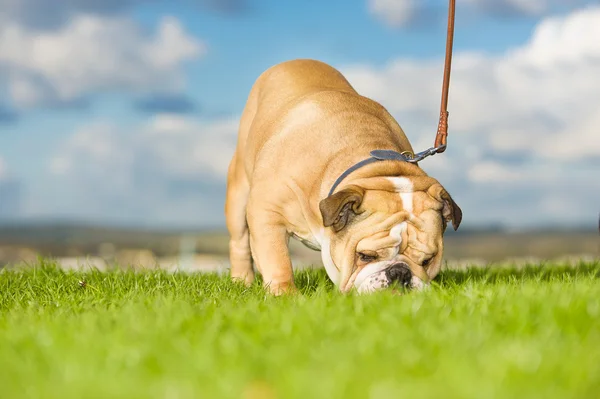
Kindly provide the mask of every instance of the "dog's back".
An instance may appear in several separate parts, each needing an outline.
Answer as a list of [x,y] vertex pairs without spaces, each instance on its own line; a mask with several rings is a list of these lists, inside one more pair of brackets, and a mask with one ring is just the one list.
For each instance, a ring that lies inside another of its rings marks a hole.
[[[242,168],[249,177],[253,174],[255,162],[259,160],[269,141],[275,136],[280,140],[291,141],[283,148],[295,148],[299,151],[293,155],[301,154],[309,136],[313,139],[309,151],[319,150],[315,145],[315,134],[328,153],[335,153],[344,140],[343,134],[356,134],[357,128],[356,123],[365,125],[365,129],[357,129],[365,133],[378,125],[385,131],[384,135],[367,135],[361,142],[366,143],[370,140],[385,136],[391,131],[397,131],[397,137],[388,136],[394,141],[401,140],[404,147],[407,143],[400,128],[388,112],[378,103],[357,93],[343,75],[336,69],[320,61],[303,59],[282,62],[266,70],[257,80],[252,88],[241,119],[236,155],[239,172]],[[323,122],[318,126],[319,132],[310,133],[310,125],[316,121],[327,119],[328,131],[323,131]],[[268,157],[275,156],[282,156],[269,153]],[[352,119],[345,116],[354,115]],[[344,126],[352,123],[355,126]],[[293,134],[300,131],[300,135]]]
[[267,70],[258,78],[254,88],[257,92],[257,99],[260,104],[278,104],[283,107],[290,101],[294,101],[306,95],[324,90],[357,93],[341,73],[334,68],[320,61],[303,59],[284,62],[274,66]]
[[[332,67],[320,61],[305,59],[298,59],[284,62],[269,68],[258,77],[251,90],[243,113],[241,117],[236,158],[245,158],[244,164],[248,167],[247,163],[252,161],[256,153],[271,136],[276,133],[272,125],[273,121],[279,121],[296,105],[304,99],[319,92],[330,91],[340,92],[358,95],[342,74]],[[252,136],[248,143],[248,135]]]

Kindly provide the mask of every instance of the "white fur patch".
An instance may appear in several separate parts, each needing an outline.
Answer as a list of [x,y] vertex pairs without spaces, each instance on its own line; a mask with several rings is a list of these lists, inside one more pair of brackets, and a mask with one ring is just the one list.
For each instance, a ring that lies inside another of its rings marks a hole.
[[402,242],[402,233],[406,231],[407,227],[407,222],[402,222],[402,223],[395,225],[390,231],[390,236],[398,241],[399,246]]
[[387,277],[385,271],[381,271],[376,273],[371,274],[360,286],[357,286],[357,291],[361,294],[365,293],[366,294],[381,290],[387,288],[389,285]]
[[376,262],[369,264],[360,271],[357,276],[354,282],[354,287],[359,288],[366,281],[368,277],[381,272],[393,263],[392,261],[379,261],[381,262]]
[[333,283],[337,286],[339,285],[340,274],[331,256],[330,247],[330,240],[325,234],[324,229],[320,230],[319,234],[315,234],[315,238],[319,243],[321,247],[321,255],[324,266],[329,277]]
[[387,179],[393,184],[395,189],[399,194],[402,200],[403,204],[404,210],[412,214],[413,208],[413,198],[414,186],[410,179],[403,177],[388,177]]
[[387,177],[388,181],[392,183],[394,187],[396,192],[401,193],[412,193],[414,190],[414,186],[411,180],[405,177]]
[[412,288],[418,291],[421,291],[430,287],[429,284],[424,283],[419,277],[415,276],[413,276],[411,280],[411,284]]
[[403,204],[404,210],[410,213],[412,213],[413,209],[413,193],[401,193],[399,194],[402,200]]

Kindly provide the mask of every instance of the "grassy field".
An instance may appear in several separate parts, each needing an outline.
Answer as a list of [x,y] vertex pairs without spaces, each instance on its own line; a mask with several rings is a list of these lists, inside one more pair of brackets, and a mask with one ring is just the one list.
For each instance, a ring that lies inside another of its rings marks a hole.
[[443,272],[428,292],[397,296],[384,292],[368,296],[342,295],[335,292],[322,271],[298,272],[297,281],[303,296],[278,298],[267,297],[258,285],[248,289],[231,284],[225,277],[145,272],[74,273],[60,271],[48,264],[26,271],[4,271],[0,273],[0,398],[410,398],[597,398],[600,391],[600,264],[582,264],[577,267],[542,265],[519,269],[493,268]]

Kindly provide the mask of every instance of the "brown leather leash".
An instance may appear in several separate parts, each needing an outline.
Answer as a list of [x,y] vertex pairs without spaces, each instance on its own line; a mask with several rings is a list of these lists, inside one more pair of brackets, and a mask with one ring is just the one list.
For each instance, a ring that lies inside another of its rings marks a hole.
[[449,0],[448,24],[444,76],[442,91],[442,94],[440,116],[434,147],[438,148],[437,153],[441,153],[445,151],[447,143],[448,129],[448,120],[449,112],[447,111],[448,105],[448,96],[450,80],[452,56],[455,16],[455,0]]

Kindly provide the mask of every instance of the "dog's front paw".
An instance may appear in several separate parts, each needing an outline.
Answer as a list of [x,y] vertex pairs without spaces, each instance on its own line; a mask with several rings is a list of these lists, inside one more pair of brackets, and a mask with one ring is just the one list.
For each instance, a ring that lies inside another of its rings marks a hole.
[[247,287],[251,286],[255,279],[254,273],[249,273],[239,274],[231,273],[231,279],[234,283],[238,283],[242,284]]
[[296,295],[300,293],[298,289],[293,282],[287,282],[279,283],[271,282],[270,284],[266,284],[266,287],[270,294],[275,296],[290,295]]

